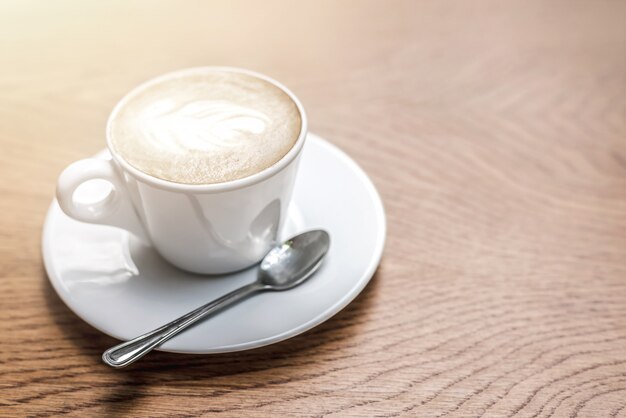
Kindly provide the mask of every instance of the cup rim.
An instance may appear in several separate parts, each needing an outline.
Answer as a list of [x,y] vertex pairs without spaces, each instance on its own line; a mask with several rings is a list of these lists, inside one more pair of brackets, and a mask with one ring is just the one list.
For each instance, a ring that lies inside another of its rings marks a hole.
[[[107,147],[115,162],[125,171],[144,182],[163,189],[194,192],[218,192],[238,189],[253,185],[271,177],[285,168],[298,156],[303,147],[307,132],[307,117],[301,102],[294,93],[281,83],[270,77],[254,71],[236,67],[222,66],[205,66],[188,68],[167,73],[148,80],[135,87],[123,96],[115,106],[107,119],[106,133]],[[165,80],[195,73],[209,71],[224,71],[245,74],[267,81],[285,92],[295,104],[301,116],[301,128],[295,143],[283,157],[270,166],[256,173],[242,178],[219,183],[197,184],[180,183],[155,177],[136,168],[118,155],[111,145],[111,129],[112,121],[124,104],[138,93],[153,85]]]

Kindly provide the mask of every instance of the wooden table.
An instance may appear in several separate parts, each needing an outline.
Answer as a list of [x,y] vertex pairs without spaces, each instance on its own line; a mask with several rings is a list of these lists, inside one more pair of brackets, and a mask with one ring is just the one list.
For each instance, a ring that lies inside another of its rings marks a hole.
[[[57,2],[5,1],[0,7],[0,415],[143,416],[422,416],[626,416],[626,3],[617,1],[443,1],[423,2],[192,2]],[[60,170],[71,162],[103,148],[105,120],[116,101],[137,83],[170,70],[202,65],[232,65],[254,69],[280,79],[300,96],[309,112],[311,129],[345,150],[369,173],[384,199],[388,217],[388,237],[383,261],[370,285],[354,303],[328,322],[295,339],[246,353],[206,356],[155,353],[128,370],[112,370],[100,363],[100,353],[115,341],[85,324],[60,301],[46,278],[40,250],[41,230]]]

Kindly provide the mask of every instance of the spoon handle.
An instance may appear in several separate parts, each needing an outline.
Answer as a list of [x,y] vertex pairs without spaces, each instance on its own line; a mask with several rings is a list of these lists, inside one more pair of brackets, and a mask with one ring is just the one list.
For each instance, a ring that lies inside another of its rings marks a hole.
[[122,368],[134,362],[179,333],[206,317],[239,301],[264,288],[259,282],[254,282],[237,289],[194,310],[169,323],[129,341],[117,345],[105,351],[102,356],[103,361],[110,366],[117,368]]

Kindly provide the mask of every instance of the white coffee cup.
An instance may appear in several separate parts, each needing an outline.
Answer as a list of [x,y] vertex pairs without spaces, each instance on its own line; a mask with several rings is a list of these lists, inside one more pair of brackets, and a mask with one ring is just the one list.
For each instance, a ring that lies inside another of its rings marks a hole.
[[[111,114],[107,127],[107,143],[112,159],[107,160],[93,158],[77,161],[66,168],[60,176],[57,186],[57,200],[64,213],[78,221],[115,226],[127,230],[144,242],[151,245],[170,263],[182,269],[201,274],[221,274],[241,270],[258,262],[275,242],[285,221],[295,179],[299,159],[307,134],[307,119],[303,108],[297,97],[281,84],[266,76],[246,70],[228,68],[229,71],[238,71],[266,80],[284,91],[295,102],[301,117],[301,130],[293,147],[277,163],[250,176],[222,183],[197,185],[176,183],[151,176],[133,167],[115,152],[111,144],[111,121],[120,107],[134,93],[173,74],[168,74],[140,85],[121,100]],[[112,191],[105,198],[88,204],[75,201],[74,193],[81,184],[97,178],[111,183]]]

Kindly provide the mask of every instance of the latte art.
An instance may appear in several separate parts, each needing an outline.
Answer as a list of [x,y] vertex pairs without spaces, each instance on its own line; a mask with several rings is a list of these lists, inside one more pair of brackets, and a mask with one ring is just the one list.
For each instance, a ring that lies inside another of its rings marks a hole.
[[171,99],[165,99],[149,106],[140,113],[137,120],[138,127],[142,135],[146,140],[175,152],[195,151],[212,151],[217,148],[230,147],[236,147],[251,139],[252,135],[263,134],[271,120],[268,116],[259,111],[223,101],[198,100],[181,106]]
[[289,95],[277,86],[267,81],[249,74],[215,69],[197,69],[172,75],[143,87],[132,93],[111,118],[109,127],[110,143],[114,151],[134,167],[150,175],[170,181],[189,184],[209,184],[234,180],[252,175],[276,163],[293,147],[300,133],[302,123],[299,110]]

